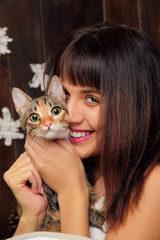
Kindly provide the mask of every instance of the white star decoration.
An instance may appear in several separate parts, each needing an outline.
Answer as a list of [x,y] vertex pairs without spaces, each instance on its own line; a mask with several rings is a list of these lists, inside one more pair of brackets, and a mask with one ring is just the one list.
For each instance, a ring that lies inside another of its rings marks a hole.
[[43,77],[45,65],[45,63],[40,64],[40,63],[35,64],[31,63],[30,65],[31,69],[34,74],[33,78],[32,79],[29,83],[29,86],[32,88],[36,88],[40,87],[41,91],[44,91],[44,85],[45,83],[45,87],[48,79],[48,75],[44,75],[44,83],[43,82]]
[[9,109],[7,107],[3,107],[2,110],[2,114],[3,118],[0,118],[0,139],[5,139],[4,144],[7,146],[11,146],[12,144],[12,140],[15,139],[22,139],[24,138],[24,134],[19,132],[20,124],[19,120],[14,120],[11,118],[11,114]]
[[3,27],[5,28],[0,28],[0,55],[3,54],[3,55],[11,53],[11,52],[8,48],[8,43],[13,41],[13,39],[8,37],[6,34],[7,30],[7,27]]

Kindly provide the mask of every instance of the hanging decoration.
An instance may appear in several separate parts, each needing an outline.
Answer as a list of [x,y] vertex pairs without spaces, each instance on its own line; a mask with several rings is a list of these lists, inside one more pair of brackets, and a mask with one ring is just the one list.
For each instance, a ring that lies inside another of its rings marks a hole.
[[[34,74],[33,78],[32,79],[29,83],[29,86],[32,88],[36,88],[40,87],[40,90],[43,91],[44,91],[44,85],[46,86],[48,78],[48,75],[45,74],[43,77],[45,65],[45,63],[40,64],[40,63],[35,64],[31,63],[30,65],[31,69]],[[43,82],[43,78],[44,76],[44,80]]]
[[20,124],[19,120],[14,120],[11,118],[11,114],[9,109],[7,107],[3,107],[2,110],[2,117],[4,118],[0,118],[0,139],[4,139],[4,145],[7,146],[11,146],[12,144],[12,140],[15,139],[22,139],[24,138],[24,134],[19,132]]
[[0,57],[3,53],[3,55],[11,53],[11,52],[8,48],[8,43],[13,41],[13,39],[8,37],[6,33],[8,29],[7,27],[2,27],[4,28],[0,28]]

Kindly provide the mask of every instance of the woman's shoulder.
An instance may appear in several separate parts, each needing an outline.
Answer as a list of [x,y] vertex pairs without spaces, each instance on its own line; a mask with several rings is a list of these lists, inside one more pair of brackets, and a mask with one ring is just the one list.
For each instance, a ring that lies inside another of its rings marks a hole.
[[[145,180],[143,189],[139,203],[142,209],[146,206],[148,205],[148,210],[149,212],[151,208],[155,209],[156,212],[156,207],[159,208],[159,213],[160,211],[160,164],[157,164],[148,175]],[[159,220],[160,222],[160,219]]]
[[151,192],[155,192],[155,194],[159,194],[160,196],[160,164],[157,164],[148,175],[146,178],[146,180],[144,184],[144,194],[145,192],[147,193],[148,191],[148,194],[151,190]]
[[160,230],[159,226],[160,220],[160,165],[156,165],[153,169],[148,175],[145,181],[141,196],[137,206],[133,206],[128,212],[125,223],[121,226],[115,231],[114,229],[108,233],[108,240],[112,239],[113,240],[120,239],[118,240],[124,239],[128,239],[132,240],[133,239],[150,240],[154,239],[155,240],[159,240],[160,238]]

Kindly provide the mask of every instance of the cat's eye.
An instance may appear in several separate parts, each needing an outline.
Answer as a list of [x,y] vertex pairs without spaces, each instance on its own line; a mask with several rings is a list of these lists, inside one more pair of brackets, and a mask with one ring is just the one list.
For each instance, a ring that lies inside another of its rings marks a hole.
[[29,117],[29,118],[32,122],[36,122],[40,120],[40,118],[38,114],[36,113],[32,113]]
[[51,112],[54,116],[58,116],[61,112],[61,108],[56,106],[57,107],[53,107],[51,111]]

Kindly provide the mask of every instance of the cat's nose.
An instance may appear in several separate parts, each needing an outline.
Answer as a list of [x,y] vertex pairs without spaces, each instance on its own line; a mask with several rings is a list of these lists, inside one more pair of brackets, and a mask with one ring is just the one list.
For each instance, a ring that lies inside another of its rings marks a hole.
[[48,127],[49,130],[50,128],[50,127],[52,124],[52,122],[50,121],[46,121],[44,125]]

